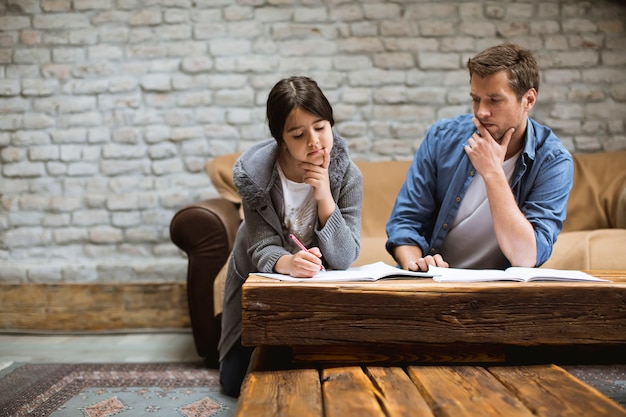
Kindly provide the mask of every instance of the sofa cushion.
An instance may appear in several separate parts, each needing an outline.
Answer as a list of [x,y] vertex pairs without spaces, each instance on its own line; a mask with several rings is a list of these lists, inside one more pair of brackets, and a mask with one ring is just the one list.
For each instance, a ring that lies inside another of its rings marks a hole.
[[241,205],[241,198],[234,183],[233,174],[233,167],[240,154],[228,154],[219,156],[208,160],[206,164],[206,170],[211,182],[219,193],[221,197],[238,205]]
[[[379,161],[373,162],[359,161],[355,161],[363,176],[362,232],[362,237],[386,237],[386,232],[385,227],[399,191],[405,180],[411,161]],[[379,250],[385,251],[383,243]]]
[[563,232],[612,228],[617,227],[618,219],[618,198],[626,187],[626,151],[615,151],[590,154],[573,154],[574,164],[574,174],[573,187],[569,197],[567,208],[567,217],[564,223]]
[[361,237],[361,250],[359,256],[352,266],[359,266],[382,261],[389,265],[396,265],[396,262],[390,254],[385,250],[386,236],[381,236],[377,237]]
[[579,270],[624,270],[624,248],[626,248],[626,229],[599,229],[590,231],[577,231],[561,233],[555,243],[551,257],[542,267],[556,269]]

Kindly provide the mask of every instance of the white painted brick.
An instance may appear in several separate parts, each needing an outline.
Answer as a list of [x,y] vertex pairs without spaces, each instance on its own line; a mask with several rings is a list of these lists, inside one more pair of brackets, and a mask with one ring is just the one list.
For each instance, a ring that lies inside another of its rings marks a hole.
[[175,145],[171,143],[167,142],[151,146],[148,149],[148,154],[151,159],[162,159],[174,157],[177,153],[177,149]]
[[82,283],[87,282],[93,282],[97,280],[98,276],[96,266],[93,262],[89,264],[84,261],[78,262],[69,262],[63,266],[62,271],[62,278],[64,282],[78,282]]
[[46,171],[50,176],[55,177],[62,176],[66,174],[67,172],[67,164],[53,161],[50,161],[46,163]]
[[74,129],[60,130],[54,130],[50,131],[51,138],[53,143],[63,144],[70,143],[81,143],[85,142],[86,136],[86,130],[81,128],[72,128]]
[[457,6],[454,4],[448,4],[440,2],[429,2],[427,3],[409,3],[405,6],[406,10],[404,16],[406,19],[427,21],[432,20],[435,18],[455,18],[458,14]]
[[557,52],[551,54],[552,61],[552,65],[556,67],[590,67],[596,65],[599,61],[599,56],[598,52],[586,50],[588,51],[579,51]]
[[0,102],[0,111],[4,114],[15,112],[19,112],[20,113],[25,111],[28,107],[29,100],[21,97],[13,97],[9,98],[3,99]]
[[112,213],[111,218],[111,223],[113,226],[122,228],[123,227],[137,226],[137,225],[141,224],[141,214],[136,211],[132,212],[116,212]]
[[67,175],[72,176],[90,176],[97,175],[99,171],[98,169],[98,165],[93,163],[85,162],[76,162],[67,164]]
[[186,23],[190,22],[190,13],[194,13],[194,11],[182,9],[166,9],[163,14],[163,18],[165,23]]
[[213,59],[209,56],[199,56],[195,57],[187,57],[182,59],[181,65],[181,69],[186,72],[193,73],[203,72],[211,70],[213,67]]
[[54,212],[71,212],[76,210],[82,207],[82,197],[76,196],[52,196],[50,199],[49,209]]
[[29,265],[27,272],[27,281],[35,283],[56,282],[61,281],[62,277],[61,266],[47,263],[48,264],[33,265]]
[[413,68],[415,64],[412,54],[406,53],[396,52],[398,53],[383,53],[374,55],[374,62],[375,66],[386,69],[402,69]]
[[5,115],[0,118],[0,131],[5,130],[17,130],[23,127],[23,121],[24,117],[20,115],[14,114]]
[[54,229],[52,232],[52,240],[58,244],[63,245],[77,243],[81,243],[87,241],[88,233],[87,235],[87,230],[82,228],[65,227],[60,229]]
[[89,26],[89,20],[87,14],[73,13],[54,13],[56,14],[44,15],[37,15],[33,17],[33,27],[40,30],[49,29],[66,29],[83,28]]
[[183,171],[183,165],[181,160],[176,158],[177,159],[171,158],[172,159],[159,160],[152,162],[152,172],[156,175],[162,175],[178,173]]
[[49,197],[37,194],[35,195],[31,194],[28,194],[20,196],[19,203],[20,210],[41,210],[44,208],[48,207]]
[[283,8],[265,7],[263,8],[259,8],[255,10],[255,20],[262,22],[272,22],[287,21],[291,20],[294,12],[292,8]]
[[373,63],[371,58],[366,55],[355,55],[353,56],[347,56],[337,57],[332,59],[333,69],[340,71],[347,71],[359,69],[369,68],[373,67]]
[[1,146],[5,147],[9,145],[11,141],[11,135],[7,132],[0,132],[0,146]]
[[21,161],[25,159],[27,154],[27,150],[22,148],[12,147],[7,147],[0,150],[0,159],[5,163],[13,163]]
[[100,226],[92,228],[88,232],[88,238],[90,242],[98,244],[115,243],[119,243],[123,241],[123,234],[121,230],[116,228],[105,226]]
[[295,9],[293,17],[294,22],[323,22],[328,20],[328,13],[326,7],[307,7],[305,8],[299,8]]
[[14,228],[4,232],[5,242],[10,242],[11,247],[22,248],[20,247],[38,246],[46,244],[50,241],[50,232],[40,227],[21,227],[19,228]]
[[58,146],[54,145],[49,145],[45,146],[39,146],[31,147],[28,152],[30,161],[38,161],[55,160],[59,158],[60,151]]
[[404,78],[403,72],[399,71],[388,71],[377,69],[372,69],[370,70],[363,70],[351,72],[349,77],[351,86],[354,87],[377,86],[389,84],[399,84],[403,82]]
[[597,25],[589,20],[587,19],[579,18],[577,19],[566,19],[561,22],[563,32],[567,33],[570,32],[595,32],[597,29]]
[[338,43],[338,52],[357,53],[363,53],[380,52],[384,51],[384,47],[382,42],[379,38],[369,37],[364,38],[352,38],[344,40],[340,40]]
[[[0,195],[0,201],[4,204],[7,200],[12,201],[18,201],[18,195],[20,199],[27,197],[33,197],[33,195],[27,193],[30,188],[30,180],[18,178],[19,179],[5,179],[2,184],[3,194]],[[6,207],[8,209],[12,207]]]
[[145,140],[149,143],[156,143],[164,141],[169,139],[171,134],[171,128],[165,124],[160,126],[147,126],[145,130]]
[[167,43],[167,52],[166,56],[171,57],[182,57],[198,55],[202,55],[207,53],[207,46],[205,42],[199,42],[194,40],[192,41],[185,41],[171,42]]
[[363,8],[364,12],[366,18],[378,20],[379,19],[394,19],[400,17],[401,11],[400,5],[391,3],[381,3],[377,4],[363,4]]
[[21,89],[19,80],[14,80],[0,79],[0,96],[8,97],[9,96],[16,96],[20,94]]
[[126,230],[125,235],[127,241],[131,243],[155,243],[159,241],[159,235],[157,231],[153,228],[141,227],[136,228],[130,228]]
[[13,55],[13,50],[8,48],[1,48],[0,51],[0,64],[10,64],[14,61],[12,59]]
[[0,282],[7,284],[10,283],[22,283],[26,281],[27,275],[27,270],[20,264],[16,264],[0,262]]
[[150,172],[150,162],[146,160],[104,160],[100,162],[100,169],[102,174],[108,176],[112,176],[126,174],[146,174]]
[[131,26],[150,26],[159,24],[162,20],[161,11],[157,8],[145,8],[147,9],[142,9],[134,13],[130,18],[128,22]]
[[190,39],[192,34],[192,26],[186,25],[168,25],[160,28],[156,33],[158,39],[166,41],[173,40],[181,40]]
[[18,16],[10,15],[12,16],[6,15],[8,16],[0,16],[0,26],[3,31],[21,30],[30,28],[30,18],[27,16]]
[[2,174],[6,177],[12,178],[13,177],[36,177],[43,176],[45,173],[44,164],[40,162],[33,163],[26,161],[19,161],[21,162],[3,164],[2,169]]
[[437,70],[456,69],[461,66],[461,61],[459,55],[454,53],[445,53],[423,52],[418,54],[418,65],[420,69],[426,70],[439,69]]
[[143,192],[139,193],[137,201],[137,207],[140,209],[152,209],[158,207],[160,202],[159,199],[160,197],[157,192]]
[[[71,218],[69,213],[44,213],[41,224],[46,227],[58,228],[59,227],[65,227],[70,225],[70,218]],[[53,234],[54,237],[54,231]]]
[[251,7],[247,7],[236,5],[231,5],[223,9],[223,16],[226,21],[234,21],[249,20],[254,17],[254,9]]
[[8,219],[8,223],[14,227],[31,226],[39,226],[41,222],[42,224],[43,214],[41,211],[21,211],[17,212],[9,213]]

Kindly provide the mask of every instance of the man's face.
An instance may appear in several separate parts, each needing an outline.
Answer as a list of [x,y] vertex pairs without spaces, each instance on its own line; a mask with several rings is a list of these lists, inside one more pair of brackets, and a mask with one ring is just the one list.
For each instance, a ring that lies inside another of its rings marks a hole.
[[512,127],[516,128],[514,136],[518,138],[524,135],[528,113],[534,102],[535,93],[533,89],[529,90],[520,101],[509,85],[508,75],[506,71],[501,71],[486,77],[481,77],[475,74],[471,77],[470,88],[470,94],[472,98],[474,115],[486,128],[497,142],[500,142],[505,132]]

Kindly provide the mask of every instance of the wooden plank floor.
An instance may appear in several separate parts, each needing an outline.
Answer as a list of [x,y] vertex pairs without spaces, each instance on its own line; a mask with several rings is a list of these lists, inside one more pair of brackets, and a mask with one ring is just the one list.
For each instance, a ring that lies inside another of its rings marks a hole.
[[534,365],[530,366],[410,366],[406,368],[394,367],[364,367],[354,366],[317,369],[313,368],[270,371],[256,371],[250,374],[243,386],[235,416],[310,417],[338,417],[355,415],[361,417],[402,417],[410,415],[429,416],[533,417],[564,416],[626,416],[626,409],[591,386],[587,385],[558,366],[552,365]]

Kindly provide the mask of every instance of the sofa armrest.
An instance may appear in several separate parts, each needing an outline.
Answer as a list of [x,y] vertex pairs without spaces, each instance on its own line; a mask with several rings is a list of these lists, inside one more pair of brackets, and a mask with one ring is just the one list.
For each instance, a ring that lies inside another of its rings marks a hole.
[[190,319],[196,350],[199,355],[206,358],[207,366],[218,367],[217,345],[220,335],[220,316],[216,317],[214,313],[214,281],[220,270],[228,260],[241,219],[237,205],[225,199],[217,198],[192,204],[178,211],[170,222],[170,237],[173,243],[188,255],[187,290]]

